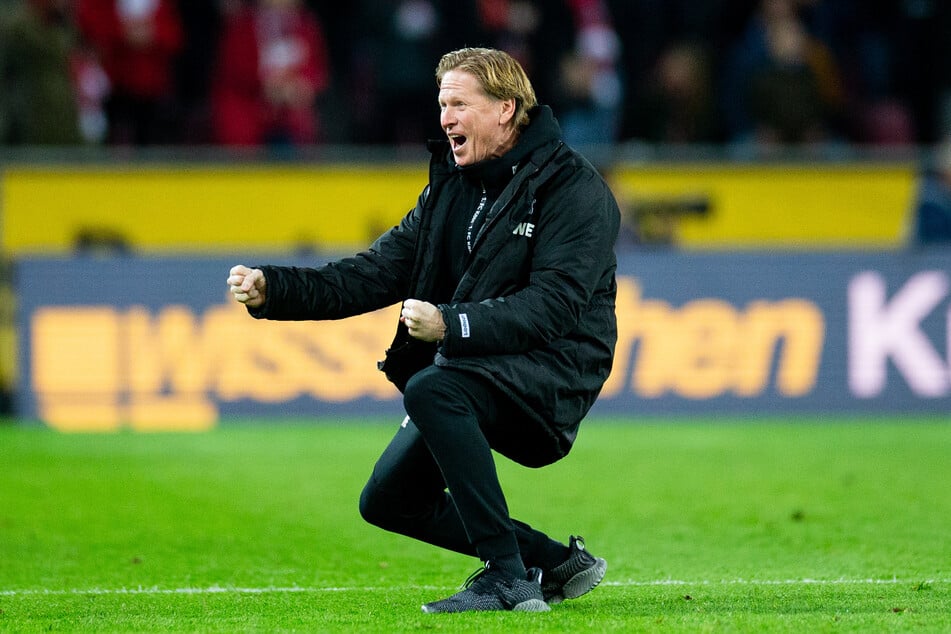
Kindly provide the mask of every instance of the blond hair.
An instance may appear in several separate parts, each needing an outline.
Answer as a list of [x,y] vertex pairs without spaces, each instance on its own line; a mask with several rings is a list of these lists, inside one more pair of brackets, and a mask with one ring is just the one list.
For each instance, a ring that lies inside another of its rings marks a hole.
[[514,121],[518,127],[523,127],[529,123],[528,111],[538,104],[533,87],[523,68],[513,57],[501,50],[486,48],[464,48],[444,54],[436,68],[436,81],[439,88],[446,73],[453,70],[465,71],[476,77],[486,94],[498,100],[514,99],[516,106]]

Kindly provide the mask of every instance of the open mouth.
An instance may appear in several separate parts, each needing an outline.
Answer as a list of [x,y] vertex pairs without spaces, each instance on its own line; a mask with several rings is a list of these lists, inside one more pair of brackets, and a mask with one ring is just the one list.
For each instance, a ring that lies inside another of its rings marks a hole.
[[453,151],[455,151],[462,147],[467,142],[467,137],[460,135],[450,135],[449,140]]

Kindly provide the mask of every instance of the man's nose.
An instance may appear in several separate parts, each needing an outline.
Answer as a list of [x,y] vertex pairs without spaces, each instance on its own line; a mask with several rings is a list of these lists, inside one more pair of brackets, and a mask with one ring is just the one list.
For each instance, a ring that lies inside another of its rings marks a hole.
[[452,114],[450,109],[446,108],[441,112],[440,117],[440,123],[443,130],[446,131],[449,127],[455,123],[455,118]]

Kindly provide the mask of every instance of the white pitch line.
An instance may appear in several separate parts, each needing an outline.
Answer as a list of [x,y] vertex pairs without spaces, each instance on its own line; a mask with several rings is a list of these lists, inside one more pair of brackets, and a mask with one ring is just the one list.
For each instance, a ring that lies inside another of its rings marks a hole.
[[[217,594],[293,594],[297,593],[314,594],[318,593],[441,590],[452,589],[447,586],[376,586],[354,587],[308,587],[294,586],[244,587],[215,585],[206,587],[166,588],[152,587],[123,588],[45,589],[0,590],[0,597],[82,595],[194,595]],[[611,581],[603,582],[600,586],[619,587],[710,586],[785,586],[884,585],[951,584],[951,579],[860,579],[805,579],[772,580],[738,579],[689,581],[676,579]]]

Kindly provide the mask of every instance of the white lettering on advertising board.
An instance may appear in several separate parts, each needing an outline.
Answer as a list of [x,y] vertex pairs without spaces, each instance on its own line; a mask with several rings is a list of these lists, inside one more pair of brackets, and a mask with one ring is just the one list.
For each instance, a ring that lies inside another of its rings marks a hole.
[[[887,287],[884,277],[877,272],[867,271],[855,276],[848,285],[848,328],[849,332],[848,371],[850,390],[857,396],[871,399],[886,390],[888,379],[888,362],[892,363],[912,391],[921,397],[943,397],[951,393],[948,364],[922,329],[922,322],[935,311],[949,293],[949,278],[946,272],[933,270],[916,273],[888,300],[886,293]],[[951,307],[945,315],[945,338],[951,325]],[[947,341],[945,351],[951,358],[951,341]]]

